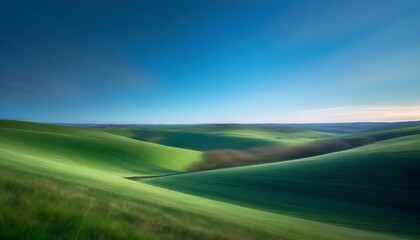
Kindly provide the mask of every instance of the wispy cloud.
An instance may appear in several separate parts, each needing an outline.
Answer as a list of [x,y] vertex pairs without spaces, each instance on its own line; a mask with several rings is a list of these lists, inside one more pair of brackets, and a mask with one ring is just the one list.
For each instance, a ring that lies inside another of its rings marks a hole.
[[295,122],[299,123],[318,122],[373,122],[390,121],[388,122],[397,121],[409,121],[420,120],[420,105],[412,106],[374,106],[367,105],[365,106],[347,106],[330,108],[318,109],[300,112],[281,117],[276,122]]

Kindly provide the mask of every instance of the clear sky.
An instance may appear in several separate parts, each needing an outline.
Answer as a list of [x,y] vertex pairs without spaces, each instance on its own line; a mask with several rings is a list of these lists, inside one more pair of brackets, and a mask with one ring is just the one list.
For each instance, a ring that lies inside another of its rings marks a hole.
[[1,0],[0,5],[0,118],[50,122],[85,123],[207,123],[238,122],[331,122],[420,120],[420,0],[306,1],[257,0],[143,1],[72,1],[50,0],[27,1]]

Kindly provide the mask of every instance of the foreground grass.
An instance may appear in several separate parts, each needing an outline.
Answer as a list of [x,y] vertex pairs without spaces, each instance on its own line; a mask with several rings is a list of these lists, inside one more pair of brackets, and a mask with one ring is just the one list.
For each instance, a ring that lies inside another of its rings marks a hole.
[[112,193],[81,185],[77,185],[9,169],[0,169],[0,239],[254,239],[259,238],[274,239],[273,235],[243,227],[217,219],[201,216],[171,208],[155,205],[149,202],[142,201],[138,198],[122,197]]
[[151,189],[139,184],[130,185],[110,184],[105,181],[99,182],[105,188],[100,188],[87,181],[83,184],[65,181],[2,167],[0,173],[0,239],[184,239],[351,239],[355,237],[367,239],[397,239],[396,237],[329,225],[261,212],[198,198],[161,189]]

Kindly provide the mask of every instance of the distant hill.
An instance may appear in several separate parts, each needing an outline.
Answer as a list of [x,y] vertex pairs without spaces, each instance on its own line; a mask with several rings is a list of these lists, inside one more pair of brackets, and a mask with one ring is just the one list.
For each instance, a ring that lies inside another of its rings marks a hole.
[[416,126],[420,126],[420,121],[410,121],[408,122],[366,122],[344,123],[319,123],[297,124],[285,124],[285,126],[297,127],[300,128],[329,133],[342,135],[358,133],[376,130],[390,129],[395,128],[407,127]]
[[234,150],[217,150],[204,152],[203,156],[203,160],[195,162],[188,170],[197,171],[222,168],[259,164],[284,161],[315,156],[335,152],[346,150],[374,143],[376,142],[399,137],[420,134],[420,126],[413,126],[415,127],[386,128],[386,130],[378,130],[340,136],[331,136],[328,138],[322,138],[308,142],[296,143],[293,145],[277,145],[265,147],[248,149],[240,151]]
[[202,151],[221,149],[230,149],[241,150],[260,147],[275,146],[288,146],[312,141],[318,139],[330,137],[331,134],[295,127],[278,125],[267,125],[225,124],[214,124],[210,125],[174,125],[152,126],[114,126],[105,128],[107,131],[136,139],[157,143],[165,145]]

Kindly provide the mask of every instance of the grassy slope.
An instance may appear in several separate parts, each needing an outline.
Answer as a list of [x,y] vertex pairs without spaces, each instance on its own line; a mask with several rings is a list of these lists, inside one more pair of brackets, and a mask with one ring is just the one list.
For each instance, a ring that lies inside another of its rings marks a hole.
[[203,151],[218,149],[233,149],[240,150],[259,147],[264,147],[278,145],[291,145],[309,142],[313,140],[332,136],[329,134],[294,127],[276,126],[254,125],[221,125],[206,125],[184,126],[169,126],[119,127],[107,128],[108,131],[133,138],[165,145]]
[[[173,206],[182,204],[177,198],[183,197],[164,190],[150,188],[136,184],[130,186],[129,182],[120,182],[107,175],[108,181],[103,176],[95,179],[88,178],[84,175],[47,176],[40,171],[41,175],[6,167],[0,165],[0,239],[232,239],[236,238],[245,239],[276,239],[275,235],[219,218],[214,218],[175,207]],[[162,198],[170,201],[177,200],[169,207]],[[76,181],[71,179],[80,178]],[[63,173],[58,171],[57,175]]]
[[193,173],[147,180],[148,183],[209,198],[233,203],[245,206],[289,214],[303,218],[335,223],[347,226],[410,236],[420,237],[420,209],[418,204],[420,200],[420,192],[417,188],[420,184],[420,135],[414,135],[385,141],[354,149],[300,160],[277,163]]
[[[107,164],[114,163],[112,152],[98,156],[96,151],[87,151],[91,144],[65,145],[66,148],[72,146],[74,151],[81,151],[82,161],[76,160],[61,147],[51,143],[63,141],[67,144],[67,135],[78,138],[83,135],[81,142],[88,141],[95,145],[99,143],[90,138],[99,132],[79,133],[79,129],[61,128],[57,131],[64,132],[44,135],[40,133],[39,127],[50,128],[47,126],[31,126],[19,127],[26,130],[1,129],[0,153],[0,239],[28,238],[33,239],[60,238],[68,239],[111,238],[131,238],[214,239],[332,239],[393,239],[393,236],[315,222],[237,206],[221,202],[214,201],[131,181],[120,176],[132,172],[131,168],[121,168],[117,173]],[[134,162],[148,168],[149,163]],[[49,146],[40,150],[45,143]],[[148,144],[152,149],[157,145]],[[140,148],[139,152],[148,150]],[[155,161],[144,158],[144,161]],[[89,160],[96,164],[88,164]],[[60,152],[65,156],[60,158]],[[101,161],[106,162],[103,167]],[[92,165],[99,165],[98,169]]]
[[284,146],[276,146],[250,149],[239,151],[224,151],[222,150],[206,152],[203,155],[202,160],[195,163],[190,167],[190,171],[198,171],[248,165],[252,165],[266,163],[278,162],[309,157],[346,150],[370,144],[376,142],[404,136],[420,134],[420,126],[411,126],[409,127],[403,127],[395,129],[380,130],[342,136],[333,136],[299,144]]
[[6,154],[9,152],[18,152],[22,155],[27,155],[38,156],[47,159],[55,159],[54,164],[58,165],[77,166],[84,166],[124,176],[165,173],[184,170],[195,161],[200,160],[200,153],[195,151],[168,147],[150,143],[138,141],[125,137],[90,129],[76,128],[12,121],[0,121],[0,149]]

